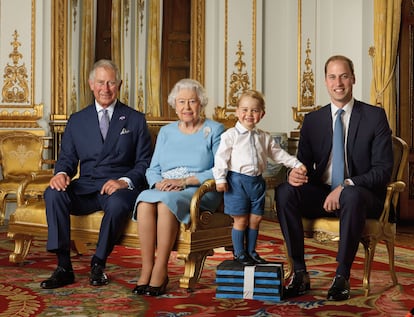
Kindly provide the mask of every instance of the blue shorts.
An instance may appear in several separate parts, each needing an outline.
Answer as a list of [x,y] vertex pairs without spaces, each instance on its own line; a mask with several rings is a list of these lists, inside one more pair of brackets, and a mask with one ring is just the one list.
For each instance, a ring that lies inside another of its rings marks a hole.
[[237,216],[246,215],[252,213],[261,216],[264,214],[265,198],[266,186],[264,178],[261,176],[249,176],[234,172],[229,172],[227,176],[228,191],[224,193],[224,212],[227,214]]

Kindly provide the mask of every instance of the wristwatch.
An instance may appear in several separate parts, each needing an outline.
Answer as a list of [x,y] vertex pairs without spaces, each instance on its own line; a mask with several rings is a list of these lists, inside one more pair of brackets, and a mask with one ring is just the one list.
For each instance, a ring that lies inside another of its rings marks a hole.
[[343,188],[351,185],[351,183],[349,179],[345,179],[343,183],[341,183],[341,185]]

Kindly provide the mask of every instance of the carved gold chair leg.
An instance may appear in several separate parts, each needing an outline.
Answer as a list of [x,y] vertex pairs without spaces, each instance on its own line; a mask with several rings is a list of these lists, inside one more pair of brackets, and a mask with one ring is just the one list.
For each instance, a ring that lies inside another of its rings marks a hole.
[[8,238],[16,240],[15,241],[15,246],[14,250],[9,256],[9,261],[13,263],[23,263],[28,254],[29,251],[32,243],[32,237],[30,236],[18,234],[13,234],[8,233]]
[[88,253],[88,249],[85,242],[78,240],[72,240],[71,243],[71,248],[77,255],[81,255],[86,254]]
[[5,223],[6,207],[7,203],[6,200],[7,192],[1,191],[0,192],[0,226],[3,226]]
[[394,241],[386,240],[386,245],[388,253],[389,259],[389,267],[390,273],[393,283],[393,285],[397,285],[398,283],[398,282],[395,270],[394,257]]
[[210,256],[214,254],[214,252],[211,248],[211,250],[207,250],[203,251],[195,252],[188,254],[178,253],[177,258],[185,261],[185,267],[183,276],[180,279],[180,287],[186,289],[190,291],[193,290],[201,275],[204,264],[207,256]]
[[365,296],[368,296],[370,291],[370,277],[373,259],[374,257],[376,245],[376,241],[372,241],[368,240],[369,241],[363,241],[362,243],[364,247],[365,252],[364,265],[363,286],[363,288]]

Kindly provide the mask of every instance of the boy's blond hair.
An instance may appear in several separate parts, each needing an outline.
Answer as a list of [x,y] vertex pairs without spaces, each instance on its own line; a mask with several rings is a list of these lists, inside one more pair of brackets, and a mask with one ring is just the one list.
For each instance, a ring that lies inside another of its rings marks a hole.
[[237,107],[239,107],[240,100],[244,97],[246,97],[247,96],[257,100],[258,102],[259,107],[263,110],[261,111],[265,111],[265,102],[263,94],[256,90],[250,89],[245,91],[239,96],[239,98],[237,103]]

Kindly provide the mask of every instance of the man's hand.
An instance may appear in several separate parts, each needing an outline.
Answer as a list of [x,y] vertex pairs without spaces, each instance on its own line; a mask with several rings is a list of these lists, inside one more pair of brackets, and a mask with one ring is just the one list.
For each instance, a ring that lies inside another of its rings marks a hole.
[[102,195],[105,194],[110,195],[120,189],[128,188],[128,183],[123,180],[108,180],[103,186],[100,192]]
[[343,188],[341,185],[338,185],[326,198],[323,207],[327,212],[332,212],[336,210],[340,209],[339,199]]
[[288,176],[288,181],[290,185],[295,186],[300,186],[308,182],[308,177],[306,176],[307,172],[306,166],[302,165],[301,166],[297,168],[293,168],[290,172]]
[[67,174],[63,173],[60,173],[55,175],[50,179],[49,186],[53,189],[57,190],[58,191],[65,191],[67,187],[70,183],[71,179],[70,178]]

